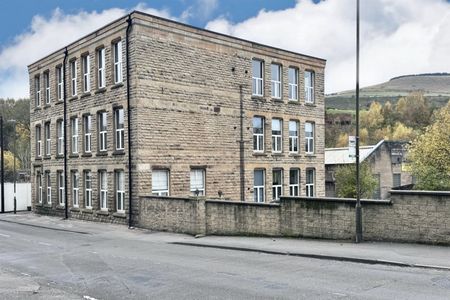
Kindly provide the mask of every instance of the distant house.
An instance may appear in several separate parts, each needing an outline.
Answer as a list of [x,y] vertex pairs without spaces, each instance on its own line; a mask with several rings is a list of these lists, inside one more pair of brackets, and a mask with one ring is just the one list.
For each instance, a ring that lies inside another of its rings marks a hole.
[[[407,142],[393,141],[387,141],[383,140],[375,145],[360,147],[360,162],[369,162],[373,175],[376,177],[378,184],[373,195],[373,199],[385,199],[389,197],[389,191],[393,188],[408,185],[413,183],[413,178],[407,167],[406,160],[406,148]],[[326,192],[326,197],[336,197],[336,184],[335,173],[338,166],[350,164],[355,164],[355,159],[349,157],[349,151],[347,146],[343,148],[329,148],[325,149],[325,164],[326,174],[325,178]]]

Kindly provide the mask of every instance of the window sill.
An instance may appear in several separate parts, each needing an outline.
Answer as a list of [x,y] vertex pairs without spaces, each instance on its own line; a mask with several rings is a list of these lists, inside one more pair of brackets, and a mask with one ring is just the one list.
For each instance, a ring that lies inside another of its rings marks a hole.
[[70,207],[70,211],[76,212],[80,212],[80,208],[78,207],[72,207],[71,209]]
[[267,156],[267,154],[262,152],[253,152],[252,155],[255,156]]
[[80,156],[83,157],[92,157],[92,153],[88,152],[86,153],[84,153]]
[[292,157],[296,158],[301,157],[301,155],[297,153],[288,153],[290,154],[287,156]]
[[103,88],[99,88],[93,93],[97,94],[106,92],[106,87],[101,87]]
[[67,100],[72,101],[77,100],[79,98],[76,94],[75,96],[72,96]]
[[288,104],[299,105],[301,105],[300,101],[296,100],[288,100]]
[[317,156],[314,154],[305,154],[305,157],[311,158],[315,158]]
[[317,105],[315,103],[305,102],[305,106],[316,107]]
[[35,206],[39,207],[43,207],[43,204],[41,203],[36,203]]
[[108,216],[110,215],[109,211],[105,210],[97,210],[96,213],[98,215]]
[[112,214],[114,217],[121,218],[126,218],[126,216],[125,212],[116,212]]
[[65,206],[63,205],[57,205],[56,208],[56,210],[65,210]]
[[52,208],[52,204],[51,203],[49,204],[47,203],[40,206],[47,208]]
[[41,157],[35,157],[35,161],[40,161],[44,158]]
[[58,154],[54,157],[57,159],[65,158],[64,157],[64,155]]
[[120,83],[115,83],[111,88],[111,90],[119,88],[125,85],[124,84],[123,82],[118,82]]
[[79,158],[79,154],[71,154],[70,153],[69,158]]
[[277,103],[284,103],[284,100],[281,98],[272,98],[272,102]]
[[55,105],[63,104],[65,102],[62,100],[57,100],[59,101],[55,102]]
[[96,156],[108,156],[108,152],[106,151],[100,151],[102,152],[98,152],[97,151]]
[[80,98],[84,98],[90,96],[91,96],[91,92],[89,91],[90,92],[86,92],[81,95]]
[[39,107],[36,107],[35,106],[34,111],[39,111],[43,108]]
[[271,156],[274,157],[282,157],[285,155],[283,153],[279,152],[275,152],[271,153]]
[[44,156],[43,159],[46,160],[50,160],[51,158],[51,156]]
[[47,104],[42,107],[45,109],[52,107],[51,106],[51,104]]
[[84,214],[93,214],[93,212],[92,208],[86,208],[84,209],[83,209],[80,211]]
[[264,96],[254,95],[252,95],[251,98],[253,100],[265,101],[265,100]]
[[114,156],[118,156],[125,155],[125,150],[116,150],[112,153]]

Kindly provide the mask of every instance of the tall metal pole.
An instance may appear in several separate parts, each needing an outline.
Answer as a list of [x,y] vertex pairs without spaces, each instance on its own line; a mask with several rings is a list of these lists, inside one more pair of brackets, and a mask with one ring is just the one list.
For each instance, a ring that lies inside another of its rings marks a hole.
[[13,168],[14,184],[14,214],[16,214],[17,207],[16,194],[16,177],[17,179],[16,172],[16,135],[16,122],[14,122],[14,158]]
[[359,68],[360,28],[360,2],[361,1],[357,0],[356,25],[356,206],[355,208],[356,218],[355,222],[356,226],[356,233],[355,242],[359,243],[363,240],[362,231],[362,213],[360,197],[360,166],[359,143],[359,109],[360,111],[359,102]]
[[4,117],[0,116],[0,156],[1,164],[0,168],[1,184],[1,213],[5,213],[5,200],[4,175],[4,144],[3,125],[3,118]]

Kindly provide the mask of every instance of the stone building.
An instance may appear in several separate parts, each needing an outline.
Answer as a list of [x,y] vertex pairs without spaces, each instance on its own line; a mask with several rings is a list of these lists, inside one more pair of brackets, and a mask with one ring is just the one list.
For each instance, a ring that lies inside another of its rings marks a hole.
[[140,196],[156,195],[181,197],[191,195],[240,201],[270,202],[282,195],[325,196],[324,139],[324,74],[325,60],[272,47],[194,27],[135,11],[56,51],[29,66],[30,91],[31,99],[33,210],[37,212],[116,222],[136,219]]
[[[360,147],[360,159],[361,163],[365,162],[369,163],[372,174],[378,182],[374,193],[372,197],[375,199],[385,199],[389,198],[389,191],[395,189],[413,184],[413,178],[409,170],[406,155],[406,148],[407,142],[395,141],[388,141],[382,140],[375,145],[363,146]],[[342,148],[325,148],[326,186],[326,197],[336,197],[336,180],[335,176],[336,168],[343,165],[355,164],[355,159],[349,157],[349,151],[347,147]]]

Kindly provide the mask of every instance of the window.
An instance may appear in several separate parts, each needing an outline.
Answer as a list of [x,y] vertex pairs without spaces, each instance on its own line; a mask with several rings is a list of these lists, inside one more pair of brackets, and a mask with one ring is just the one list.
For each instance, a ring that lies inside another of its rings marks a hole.
[[85,173],[84,171],[84,176],[85,202],[85,207],[89,209],[92,209],[92,175],[90,171],[86,171]]
[[297,197],[295,196],[299,196],[299,192],[300,184],[299,186],[300,180],[300,173],[299,169],[290,169],[289,178],[289,186],[290,196]]
[[298,139],[299,133],[299,122],[297,121],[292,120],[290,121],[289,122],[289,152],[294,153],[298,153],[299,149],[299,143]]
[[39,173],[38,172],[36,176],[37,188],[37,197],[38,203],[40,203],[41,205],[43,198],[43,194],[42,179],[42,175]]
[[45,93],[45,102],[48,106],[49,105],[51,101],[50,98],[50,80],[49,73],[48,71],[44,73],[44,77]]
[[90,58],[88,54],[82,57],[83,76],[83,91],[85,92],[89,92],[90,90]]
[[78,117],[77,119],[76,117],[71,119],[71,136],[72,134],[71,143],[71,150],[73,154],[79,153],[78,152]]
[[204,196],[205,194],[205,170],[203,169],[191,169],[190,174],[190,190],[192,195],[197,196]]
[[257,202],[261,203],[265,202],[265,171],[261,169],[258,169],[254,170],[254,201]]
[[57,89],[57,97],[59,101],[62,101],[63,99],[63,70],[62,66],[58,66],[56,69]]
[[72,195],[73,207],[79,207],[79,173],[75,171],[76,172],[72,172]]
[[282,150],[282,120],[280,119],[272,119],[272,151],[275,152],[281,152]]
[[107,151],[107,114],[106,112],[102,112],[98,114],[99,134],[99,151]]
[[167,170],[153,170],[152,175],[152,195],[163,196],[169,196],[169,171]]
[[307,154],[311,154],[314,153],[314,124],[310,122],[306,122],[305,125],[305,151]]
[[315,193],[314,189],[315,175],[315,170],[313,169],[307,169],[306,172],[306,196],[309,197],[314,197]]
[[273,174],[272,193],[272,199],[275,200],[279,200],[280,197],[283,193],[283,170],[281,169],[275,169],[274,171],[273,169]]
[[64,178],[64,174],[62,171],[58,171],[57,174],[58,193],[58,197],[59,205],[64,206],[65,204],[65,200],[64,196],[65,196],[64,190],[65,190]]
[[70,62],[71,74],[71,86],[72,96],[76,96],[77,94],[77,62],[78,61],[74,60]]
[[281,98],[281,66],[276,64],[272,64],[271,67],[271,96],[274,98]]
[[401,186],[401,173],[395,173],[397,174],[393,174],[393,187],[397,187]]
[[308,103],[314,103],[314,72],[310,71],[305,71],[305,102]]
[[91,130],[92,132],[91,125],[91,115],[86,115],[83,118],[84,141],[84,152],[86,153],[90,153],[91,151]]
[[36,157],[41,157],[42,155],[42,151],[41,153],[42,148],[41,131],[41,126],[36,126]]
[[100,209],[102,210],[106,210],[108,209],[107,200],[107,189],[108,191],[107,184],[107,172],[103,170],[99,172],[99,176],[100,196]]
[[256,96],[263,96],[263,61],[257,60],[253,59],[255,60],[252,60],[252,94]]
[[289,88],[289,100],[299,101],[298,100],[298,69],[290,67],[288,70],[288,78],[289,84],[288,82]]
[[52,199],[51,184],[51,177],[50,172],[46,172],[46,182],[47,198],[47,204],[51,204],[52,203]]
[[114,116],[115,124],[115,140],[116,150],[124,150],[124,111],[121,107],[120,109],[116,109],[114,113],[115,117]]
[[122,41],[119,41],[113,44],[114,64],[114,83],[118,83],[122,82]]
[[35,77],[35,103],[36,107],[40,107],[41,105],[41,88],[40,81],[40,77],[39,75]]
[[264,150],[264,118],[262,117],[254,117],[253,120],[253,150],[257,152],[263,152]]
[[98,75],[98,79],[97,77],[98,83],[98,88],[104,88],[106,83],[105,74],[105,48],[102,48],[97,51]]
[[63,155],[64,153],[64,124],[62,120],[58,120],[57,123],[57,154],[59,155]]
[[50,156],[51,154],[51,143],[50,126],[50,122],[46,122],[44,125],[44,131],[45,145],[44,149],[45,148],[44,152],[46,156]]
[[125,193],[124,184],[124,172],[122,171],[115,171],[116,192],[116,206],[117,212],[124,212],[124,197]]

